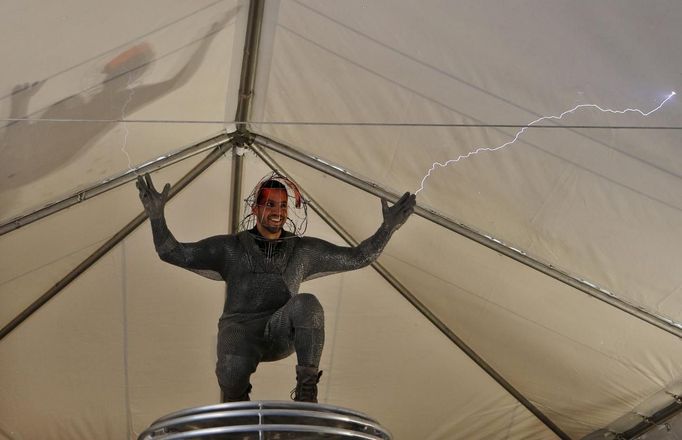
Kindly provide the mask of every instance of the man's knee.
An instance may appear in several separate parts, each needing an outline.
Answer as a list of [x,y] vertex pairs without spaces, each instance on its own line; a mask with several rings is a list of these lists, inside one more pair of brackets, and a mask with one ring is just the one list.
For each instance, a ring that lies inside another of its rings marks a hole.
[[324,328],[324,312],[321,304],[315,295],[307,293],[301,293],[296,295],[292,298],[293,304],[292,311],[294,327],[320,328]]

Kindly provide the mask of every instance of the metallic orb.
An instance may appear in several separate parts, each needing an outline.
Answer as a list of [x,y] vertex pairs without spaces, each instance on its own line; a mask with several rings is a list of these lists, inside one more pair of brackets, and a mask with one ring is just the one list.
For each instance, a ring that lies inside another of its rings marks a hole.
[[187,439],[242,440],[288,440],[339,439],[392,440],[389,432],[368,416],[356,411],[333,406],[311,403],[279,401],[252,401],[220,404],[187,409],[164,416],[156,421],[138,437],[138,440],[183,440]]

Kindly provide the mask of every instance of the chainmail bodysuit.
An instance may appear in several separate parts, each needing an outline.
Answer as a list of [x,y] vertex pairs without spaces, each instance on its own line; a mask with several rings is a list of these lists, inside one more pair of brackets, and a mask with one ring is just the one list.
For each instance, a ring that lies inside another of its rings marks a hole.
[[324,342],[324,313],[315,295],[304,293],[298,294],[300,284],[304,281],[330,274],[357,269],[368,265],[378,257],[394,231],[384,224],[370,237],[355,247],[341,247],[317,238],[296,236],[286,231],[276,240],[268,240],[262,237],[255,228],[232,235],[213,236],[195,243],[179,243],[168,229],[164,218],[151,221],[156,250],[162,260],[215,280],[224,280],[227,284],[227,294],[223,312],[218,325],[218,356],[216,374],[226,400],[240,400],[248,396],[250,388],[249,379],[259,362],[280,360],[296,352],[299,365],[318,368]]

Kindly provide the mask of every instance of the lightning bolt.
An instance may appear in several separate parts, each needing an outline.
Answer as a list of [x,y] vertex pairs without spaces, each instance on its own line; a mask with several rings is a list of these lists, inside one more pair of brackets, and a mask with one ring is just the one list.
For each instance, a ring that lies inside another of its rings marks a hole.
[[634,108],[629,108],[622,110],[616,110],[605,108],[595,104],[580,104],[569,110],[565,111],[559,115],[543,116],[529,123],[518,131],[513,138],[513,139],[501,145],[494,147],[483,147],[477,148],[467,153],[446,161],[442,163],[438,162],[433,163],[431,167],[421,181],[420,187],[414,192],[417,194],[423,190],[425,185],[426,181],[437,168],[443,168],[468,158],[482,152],[494,152],[507,147],[513,144],[530,128],[540,122],[547,120],[560,120],[565,116],[573,113],[581,109],[590,108],[596,109],[604,113],[623,114],[630,112],[638,113],[646,117],[662,108],[672,97],[676,95],[676,91],[672,91],[657,107],[647,112]]

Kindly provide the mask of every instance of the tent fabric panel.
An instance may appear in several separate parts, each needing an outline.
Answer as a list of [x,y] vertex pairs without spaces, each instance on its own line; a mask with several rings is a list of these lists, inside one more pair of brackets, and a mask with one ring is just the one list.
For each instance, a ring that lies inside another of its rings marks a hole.
[[[528,248],[532,254],[550,255],[557,261],[575,260],[572,268],[576,274],[584,274],[591,281],[601,286],[606,286],[618,296],[624,297],[633,304],[646,305],[647,310],[678,322],[682,322],[682,299],[678,294],[682,280],[678,271],[680,260],[679,248],[682,229],[682,211],[631,192],[627,197],[617,197],[616,185],[578,168],[569,169],[562,177],[560,185],[565,189],[567,196],[554,198],[539,210],[529,227],[537,225],[544,232]],[[589,241],[583,241],[587,230],[589,235]]]
[[[675,268],[679,261],[678,248],[682,217],[675,205],[668,202],[677,184],[671,175],[654,173],[639,162],[618,156],[611,151],[575,139],[562,145],[548,139],[556,130],[532,132],[526,138],[530,143],[492,154],[483,153],[446,169],[437,169],[419,196],[420,205],[431,206],[462,223],[524,251],[534,258],[563,270],[578,279],[585,280],[649,311],[677,321],[681,308],[674,294],[682,280]],[[454,145],[462,138],[480,139],[489,130],[474,130],[465,136],[457,130],[412,131],[403,129],[401,139],[403,146],[395,155],[393,172],[398,175],[422,159],[420,153],[415,158],[413,146],[421,143],[443,145],[448,132]],[[393,188],[406,188],[392,181]],[[463,147],[454,156],[467,153]],[[533,147],[550,145],[543,150]],[[598,169],[604,170],[606,174],[600,176]],[[474,140],[473,145],[485,144]]]
[[[0,349],[15,368],[2,375],[2,389],[9,391],[3,403],[13,407],[0,411],[0,426],[26,438],[69,439],[112,438],[136,438],[155,418],[183,407],[217,402],[219,398],[212,371],[215,360],[214,344],[198,345],[197,340],[215,340],[215,322],[202,316],[208,310],[219,316],[224,293],[224,286],[162,263],[156,255],[148,224],[132,234],[33,315],[0,343]],[[207,216],[191,220],[217,232],[225,223],[229,198],[212,196],[209,203],[203,196],[218,192],[225,193],[229,182],[230,159],[222,159],[168,203],[168,213],[176,219],[175,210],[191,213],[200,208]],[[157,185],[176,180],[173,172],[162,170],[153,175]],[[183,235],[182,222],[173,223],[179,236]],[[167,277],[164,271],[170,271],[175,275]]]
[[[572,8],[536,1],[524,8],[497,6],[493,15],[488,2],[403,4],[399,5],[348,3],[342,8],[331,3],[288,1],[279,3],[279,21],[272,52],[262,55],[269,62],[267,97],[260,110],[264,124],[253,126],[259,131],[389,187],[415,191],[432,163],[463,155],[481,146],[499,146],[513,138],[517,128],[466,128],[410,127],[411,123],[443,123],[526,124],[542,115],[556,115],[579,104],[594,103],[616,109],[635,107],[650,110],[662,101],[676,81],[667,73],[677,70],[670,60],[663,60],[660,75],[643,84],[641,65],[629,65],[621,47],[631,48],[625,37],[614,47],[579,28],[562,27],[569,15],[588,28],[639,35],[634,44],[648,54],[658,53],[672,43],[662,37],[674,31],[674,17],[682,16],[682,7],[666,1],[651,9],[629,2],[602,16],[608,4],[585,4]],[[680,309],[675,293],[682,283],[678,271],[670,270],[678,261],[681,198],[676,190],[680,174],[675,147],[680,142],[677,130],[610,130],[546,129],[527,132],[513,147],[493,153],[481,153],[445,170],[437,170],[420,196],[420,203],[509,244],[654,313],[678,321]],[[676,97],[652,116],[605,114],[590,108],[561,122],[570,125],[677,126],[681,108]],[[597,189],[593,192],[574,194],[576,188],[564,182],[574,172]],[[547,215],[568,201],[574,201],[562,214],[562,228]],[[418,16],[428,20],[429,28],[409,26]],[[609,202],[593,215],[584,207],[599,205],[605,196]],[[524,24],[510,38],[508,25],[511,21]],[[641,34],[642,26],[654,26],[662,32]],[[598,213],[605,227],[608,233],[593,226]],[[353,124],[389,123],[408,126],[366,126]],[[551,43],[538,37],[552,28]],[[628,253],[617,249],[636,240]],[[562,47],[562,57],[556,57],[556,47]],[[652,270],[656,281],[650,284]]]
[[43,266],[32,269],[0,284],[0,302],[2,306],[0,310],[0,327],[4,327],[28,307],[44,293],[96,250],[103,242],[98,242],[84,247]]
[[[6,324],[67,274],[102,244],[142,211],[134,181],[126,184],[4,235],[0,237],[0,253],[3,257],[0,267],[0,323]],[[205,154],[200,154],[155,172],[161,179],[176,182],[201,160]]]
[[[75,123],[69,122],[51,123],[35,122],[36,127],[26,130],[27,138],[10,146],[3,154],[20,154],[15,163],[11,156],[6,164],[16,171],[7,176],[21,180],[20,186],[6,180],[0,187],[0,200],[4,203],[0,215],[4,223],[16,217],[72,195],[81,190],[129,171],[137,166],[167,155],[171,146],[178,146],[177,150],[193,145],[207,138],[207,134],[219,132],[220,128],[212,124],[191,124],[168,126],[162,129],[155,123],[127,123],[118,125],[102,137],[100,141],[76,152],[63,145],[56,145],[61,142],[83,145],[79,137],[97,123]],[[37,131],[43,131],[45,138],[41,139]],[[65,130],[76,136],[71,137]]]
[[[164,154],[172,149],[191,144],[224,128],[229,79],[240,63],[232,63],[236,24],[242,11],[237,1],[204,1],[188,4],[181,2],[149,2],[143,7],[134,6],[136,14],[129,14],[124,3],[93,8],[91,2],[74,1],[58,14],[42,16],[51,9],[32,4],[14,12],[23,18],[10,23],[23,23],[34,34],[25,50],[30,51],[33,41],[43,45],[57,31],[66,41],[78,35],[79,42],[65,47],[51,47],[52,51],[70,62],[70,67],[35,68],[46,60],[41,57],[23,58],[20,50],[5,58],[18,72],[4,77],[1,117],[39,119],[43,120],[2,122],[0,158],[10,172],[0,173],[0,218],[7,220],[29,209],[42,206],[77,189],[86,182],[99,181]],[[88,22],[84,11],[91,13],[94,20],[102,11],[111,13],[106,22]],[[31,89],[19,91],[23,84],[44,81]],[[5,25],[5,20],[18,19],[12,13],[0,20]],[[72,29],[71,20],[85,20]],[[104,31],[111,26],[117,28],[108,34]],[[124,26],[133,17],[135,24]],[[15,41],[25,30],[12,37]]]
[[0,356],[3,360],[3,373],[0,377],[0,387],[3,391],[0,401],[0,426],[6,432],[14,433],[11,438],[39,438],[48,440],[100,438],[129,438],[129,415],[126,410],[126,392],[124,354],[123,290],[121,260],[114,255],[107,255],[79,278],[60,295],[38,311],[0,342]]
[[334,341],[329,354],[333,359],[326,381],[326,398],[329,403],[359,409],[377,418],[395,434],[396,438],[455,439],[480,438],[509,438],[512,424],[523,434],[520,438],[555,438],[552,432],[510,396],[460,351],[371,269],[362,269],[364,273],[340,275],[341,299],[335,308],[325,305],[326,315],[335,314]]
[[[541,409],[553,412],[551,418],[571,435],[584,435],[613,421],[652,395],[675,383],[679,374],[679,340],[671,335],[515,262],[415,216],[392,239],[380,261],[434,313],[514,386]],[[350,225],[349,232],[359,237],[366,236],[379,221],[379,202],[374,198],[358,191],[348,192],[348,186],[273,153],[277,161],[305,188],[314,188],[313,198],[330,201],[325,207],[341,224]]]
[[[108,61],[118,55],[117,51],[144,39],[167,45],[161,53],[177,48],[180,42],[187,43],[202,26],[210,25],[215,19],[236,5],[235,1],[200,0],[190,3],[179,1],[152,0],[141,5],[131,0],[126,0],[112,4],[101,2],[95,4],[82,0],[75,0],[59,5],[52,4],[46,5],[38,0],[28,0],[20,5],[4,4],[2,8],[2,36],[5,41],[21,42],[21,51],[14,45],[5,45],[1,48],[3,59],[8,61],[6,73],[3,77],[1,88],[9,92],[14,84],[41,79],[47,74],[63,78],[71,78],[70,84],[75,88],[86,82],[75,81],[75,77],[83,77],[88,71],[92,82]],[[47,40],[42,37],[49,37],[49,31],[59,34],[60,38]],[[49,40],[51,50],[45,50]],[[31,54],[42,54],[37,59]],[[68,90],[71,94],[76,90]]]

